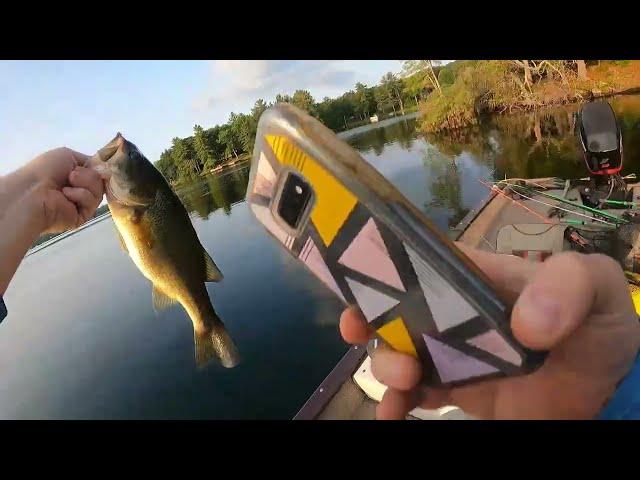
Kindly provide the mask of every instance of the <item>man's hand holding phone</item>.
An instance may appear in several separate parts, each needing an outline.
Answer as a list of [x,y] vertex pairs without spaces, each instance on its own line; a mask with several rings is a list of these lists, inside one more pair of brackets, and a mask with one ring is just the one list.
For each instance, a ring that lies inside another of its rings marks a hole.
[[[489,419],[583,419],[596,417],[632,366],[640,347],[640,327],[623,272],[615,261],[606,256],[563,253],[552,256],[543,263],[533,263],[517,257],[488,253],[457,244],[491,279],[499,291],[514,304],[511,325],[515,338],[528,348],[550,350],[544,365],[529,375],[488,380],[456,388],[438,389],[419,386],[421,371],[420,363],[413,357],[385,348],[378,348],[372,357],[372,370],[378,380],[389,387],[377,409],[378,419],[401,419],[416,406],[431,409],[453,404],[476,418]],[[343,312],[339,328],[345,341],[356,344],[366,343],[372,334],[358,309],[350,307]]]

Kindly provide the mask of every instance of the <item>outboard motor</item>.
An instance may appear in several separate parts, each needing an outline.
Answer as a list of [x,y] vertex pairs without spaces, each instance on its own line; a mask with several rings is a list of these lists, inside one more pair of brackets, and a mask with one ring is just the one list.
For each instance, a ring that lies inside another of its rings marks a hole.
[[590,102],[582,108],[579,118],[579,133],[584,155],[584,161],[591,175],[611,175],[619,173],[622,168],[622,136],[613,109],[606,101]]
[[580,113],[578,119],[580,140],[583,151],[585,164],[590,174],[590,185],[582,190],[583,200],[587,205],[603,207],[603,200],[625,200],[627,195],[626,186],[619,174],[622,168],[623,158],[622,135],[614,112],[609,103],[602,101],[596,101],[585,104]]

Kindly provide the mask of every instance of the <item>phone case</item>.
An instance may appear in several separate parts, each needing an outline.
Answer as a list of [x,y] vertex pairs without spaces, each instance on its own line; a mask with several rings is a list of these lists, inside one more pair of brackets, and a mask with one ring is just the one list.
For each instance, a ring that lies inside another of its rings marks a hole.
[[[485,275],[408,200],[354,150],[318,121],[289,104],[279,104],[265,111],[259,122],[246,199],[259,222],[296,258],[346,304],[357,304],[379,338],[395,349],[417,357],[423,365],[424,383],[428,385],[456,385],[498,376],[523,374],[539,366],[545,353],[526,350],[514,339],[509,326],[510,310],[494,291]],[[288,172],[294,172],[310,184],[314,195],[307,207],[307,221],[295,231],[279,218],[276,207],[281,186]]]

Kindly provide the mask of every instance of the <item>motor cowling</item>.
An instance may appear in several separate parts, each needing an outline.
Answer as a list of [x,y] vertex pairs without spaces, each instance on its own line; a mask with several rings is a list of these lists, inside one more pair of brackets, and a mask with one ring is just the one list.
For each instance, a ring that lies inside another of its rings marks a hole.
[[602,101],[596,101],[585,104],[580,112],[578,120],[579,126],[579,135],[584,156],[585,165],[591,175],[613,175],[621,172],[623,160],[622,135],[614,112],[609,103]]

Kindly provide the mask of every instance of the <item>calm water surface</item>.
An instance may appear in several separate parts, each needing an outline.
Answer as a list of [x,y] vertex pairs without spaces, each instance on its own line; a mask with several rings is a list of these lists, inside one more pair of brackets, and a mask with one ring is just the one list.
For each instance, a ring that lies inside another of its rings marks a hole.
[[[231,371],[215,365],[200,372],[194,368],[192,323],[179,305],[155,315],[151,301],[151,286],[120,248],[111,218],[106,218],[25,258],[5,297],[10,314],[0,327],[0,418],[138,418],[149,419],[232,418],[245,419],[291,418],[347,349],[337,330],[340,303],[266,235],[243,202],[249,171],[245,165],[223,175],[209,177],[182,190],[181,195],[203,244],[226,276],[223,282],[206,284],[215,307],[235,341],[245,361]],[[554,176],[581,177],[585,175],[574,133],[573,114],[578,107],[572,106],[532,114],[490,119],[473,128],[453,135],[419,137],[415,130],[415,119],[402,119],[358,131],[347,140],[442,228],[449,229],[488,194],[477,179]],[[611,100],[623,129],[625,152],[625,173],[640,173],[640,96],[630,96]]]

